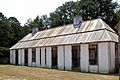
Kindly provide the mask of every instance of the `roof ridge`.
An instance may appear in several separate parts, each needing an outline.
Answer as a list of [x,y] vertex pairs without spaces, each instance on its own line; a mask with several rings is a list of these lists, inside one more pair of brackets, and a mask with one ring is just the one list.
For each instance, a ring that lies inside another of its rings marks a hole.
[[[41,32],[49,30],[58,28],[67,27],[70,25],[73,25],[73,22],[72,24],[62,25],[64,26],[59,26],[47,29],[38,31],[39,32]],[[95,18],[97,19],[86,20],[82,22],[82,23],[95,20],[100,19],[102,18]],[[30,34],[32,33],[27,33]]]

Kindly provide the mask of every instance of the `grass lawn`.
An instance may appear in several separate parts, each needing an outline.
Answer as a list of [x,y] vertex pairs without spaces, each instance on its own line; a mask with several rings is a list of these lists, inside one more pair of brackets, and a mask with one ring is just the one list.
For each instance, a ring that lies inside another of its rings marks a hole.
[[65,71],[52,69],[38,68],[28,67],[22,66],[6,65],[0,65],[0,80],[119,80],[118,77],[119,79],[118,75],[107,75],[97,74],[85,73],[77,72]]

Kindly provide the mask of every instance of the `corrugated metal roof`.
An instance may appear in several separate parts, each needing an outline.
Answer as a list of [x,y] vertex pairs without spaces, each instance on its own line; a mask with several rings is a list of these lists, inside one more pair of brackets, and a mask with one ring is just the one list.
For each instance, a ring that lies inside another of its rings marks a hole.
[[64,45],[69,44],[86,43],[97,42],[106,41],[111,41],[118,42],[118,36],[113,29],[112,29],[103,21],[101,20],[103,19],[97,19],[93,20],[82,22],[81,26],[79,28],[75,28],[74,29],[73,24],[60,27],[50,29],[37,32],[33,37],[31,33],[27,35],[12,47],[10,49],[26,48],[33,47],[51,46],[54,45]]

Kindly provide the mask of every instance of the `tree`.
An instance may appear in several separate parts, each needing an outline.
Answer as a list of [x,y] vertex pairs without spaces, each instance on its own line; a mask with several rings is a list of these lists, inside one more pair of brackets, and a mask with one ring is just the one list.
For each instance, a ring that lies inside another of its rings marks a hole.
[[120,21],[120,8],[116,13],[117,20]]
[[50,18],[49,18],[51,22],[51,27],[55,27],[64,25],[65,24],[69,24],[73,23],[73,17],[77,15],[82,16],[83,20],[88,20],[92,19],[101,18],[107,23],[111,26],[115,26],[117,22],[115,14],[115,11],[119,6],[117,2],[112,2],[112,0],[79,0],[81,1],[72,2],[74,1],[67,2],[61,6],[57,8],[54,12],[50,13]]
[[77,4],[76,8],[77,7],[76,11],[78,14],[76,15],[81,15],[83,19],[84,20],[88,20],[97,18],[97,13],[96,15],[97,11],[97,5],[95,4],[96,3],[91,0],[79,0],[81,1],[77,1],[76,6]]
[[50,23],[51,21],[50,27],[55,27],[64,25],[69,24],[73,22],[73,17],[75,16],[76,12],[75,13],[76,7],[76,3],[75,5],[76,2],[71,1],[69,2],[64,2],[66,3],[56,9],[54,12],[50,13],[50,19],[49,17]]
[[10,40],[9,39],[11,38],[12,34],[9,34],[12,32],[12,28],[9,26],[9,22],[5,16],[1,13],[0,14],[0,46],[7,47],[11,47],[9,46]]
[[1,12],[0,15],[0,47],[4,47],[8,48],[12,46],[13,45],[19,41],[17,40],[19,40],[25,36],[27,34],[23,33],[25,32],[25,28],[23,31],[23,27],[19,24],[21,23],[16,19],[18,18],[12,17],[8,17],[10,18],[5,17]]
[[31,18],[27,20],[27,24],[26,22],[24,26],[25,27],[31,28],[30,29],[31,32],[32,28],[37,27],[40,29],[38,30],[43,30],[43,25],[41,17],[40,19],[39,16],[37,16],[33,21]]
[[11,47],[13,45],[19,40],[23,37],[22,31],[21,27],[22,28],[19,21],[14,17],[10,17],[8,18],[9,24],[9,26],[12,28],[12,32],[10,32],[11,36],[9,40],[10,40],[10,43],[9,43]]
[[112,0],[81,0],[77,2],[78,10],[80,10],[82,16],[84,20],[88,20],[92,19],[101,18],[107,23],[111,26],[114,26],[116,22],[115,12],[115,8],[116,9],[119,7],[117,2],[112,2]]
[[52,28],[55,27],[69,24],[73,23],[73,17],[77,15],[78,15],[82,16],[83,20],[88,20],[92,19],[101,18],[107,23],[111,26],[115,26],[116,24],[120,19],[120,10],[118,10],[115,14],[116,9],[120,8],[117,2],[112,2],[112,0],[81,0],[79,1],[74,2],[72,1],[66,2],[61,6],[58,7],[54,12],[50,13],[50,17],[48,19],[47,15],[42,15],[41,17],[37,16],[36,17],[36,18],[32,20],[33,19],[28,19],[27,23],[24,24],[24,26],[21,26],[19,21],[14,17],[10,17],[8,18],[1,13],[0,14],[0,46],[5,47],[10,47],[16,43],[19,40],[27,34],[30,33],[33,27],[37,27],[40,29],[38,30],[43,30],[47,28],[48,28],[49,24],[51,29]]
[[44,31],[44,29],[48,29],[50,24],[50,21],[48,17],[46,16],[48,15],[42,15],[41,18],[43,26],[44,26],[43,29]]

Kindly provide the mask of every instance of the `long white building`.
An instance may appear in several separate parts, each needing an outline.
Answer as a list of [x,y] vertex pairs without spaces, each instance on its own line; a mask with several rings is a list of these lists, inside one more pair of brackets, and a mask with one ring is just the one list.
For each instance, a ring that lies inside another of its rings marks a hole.
[[84,21],[79,24],[80,25],[74,24],[68,25],[50,29],[36,32],[35,34],[30,33],[13,46],[10,49],[10,63],[13,64],[17,65],[37,67],[54,68],[66,70],[72,70],[77,69],[83,72],[102,73],[114,73],[115,71],[115,63],[117,52],[117,48],[118,36],[115,31],[108,26],[102,19],[93,19],[95,20]]

